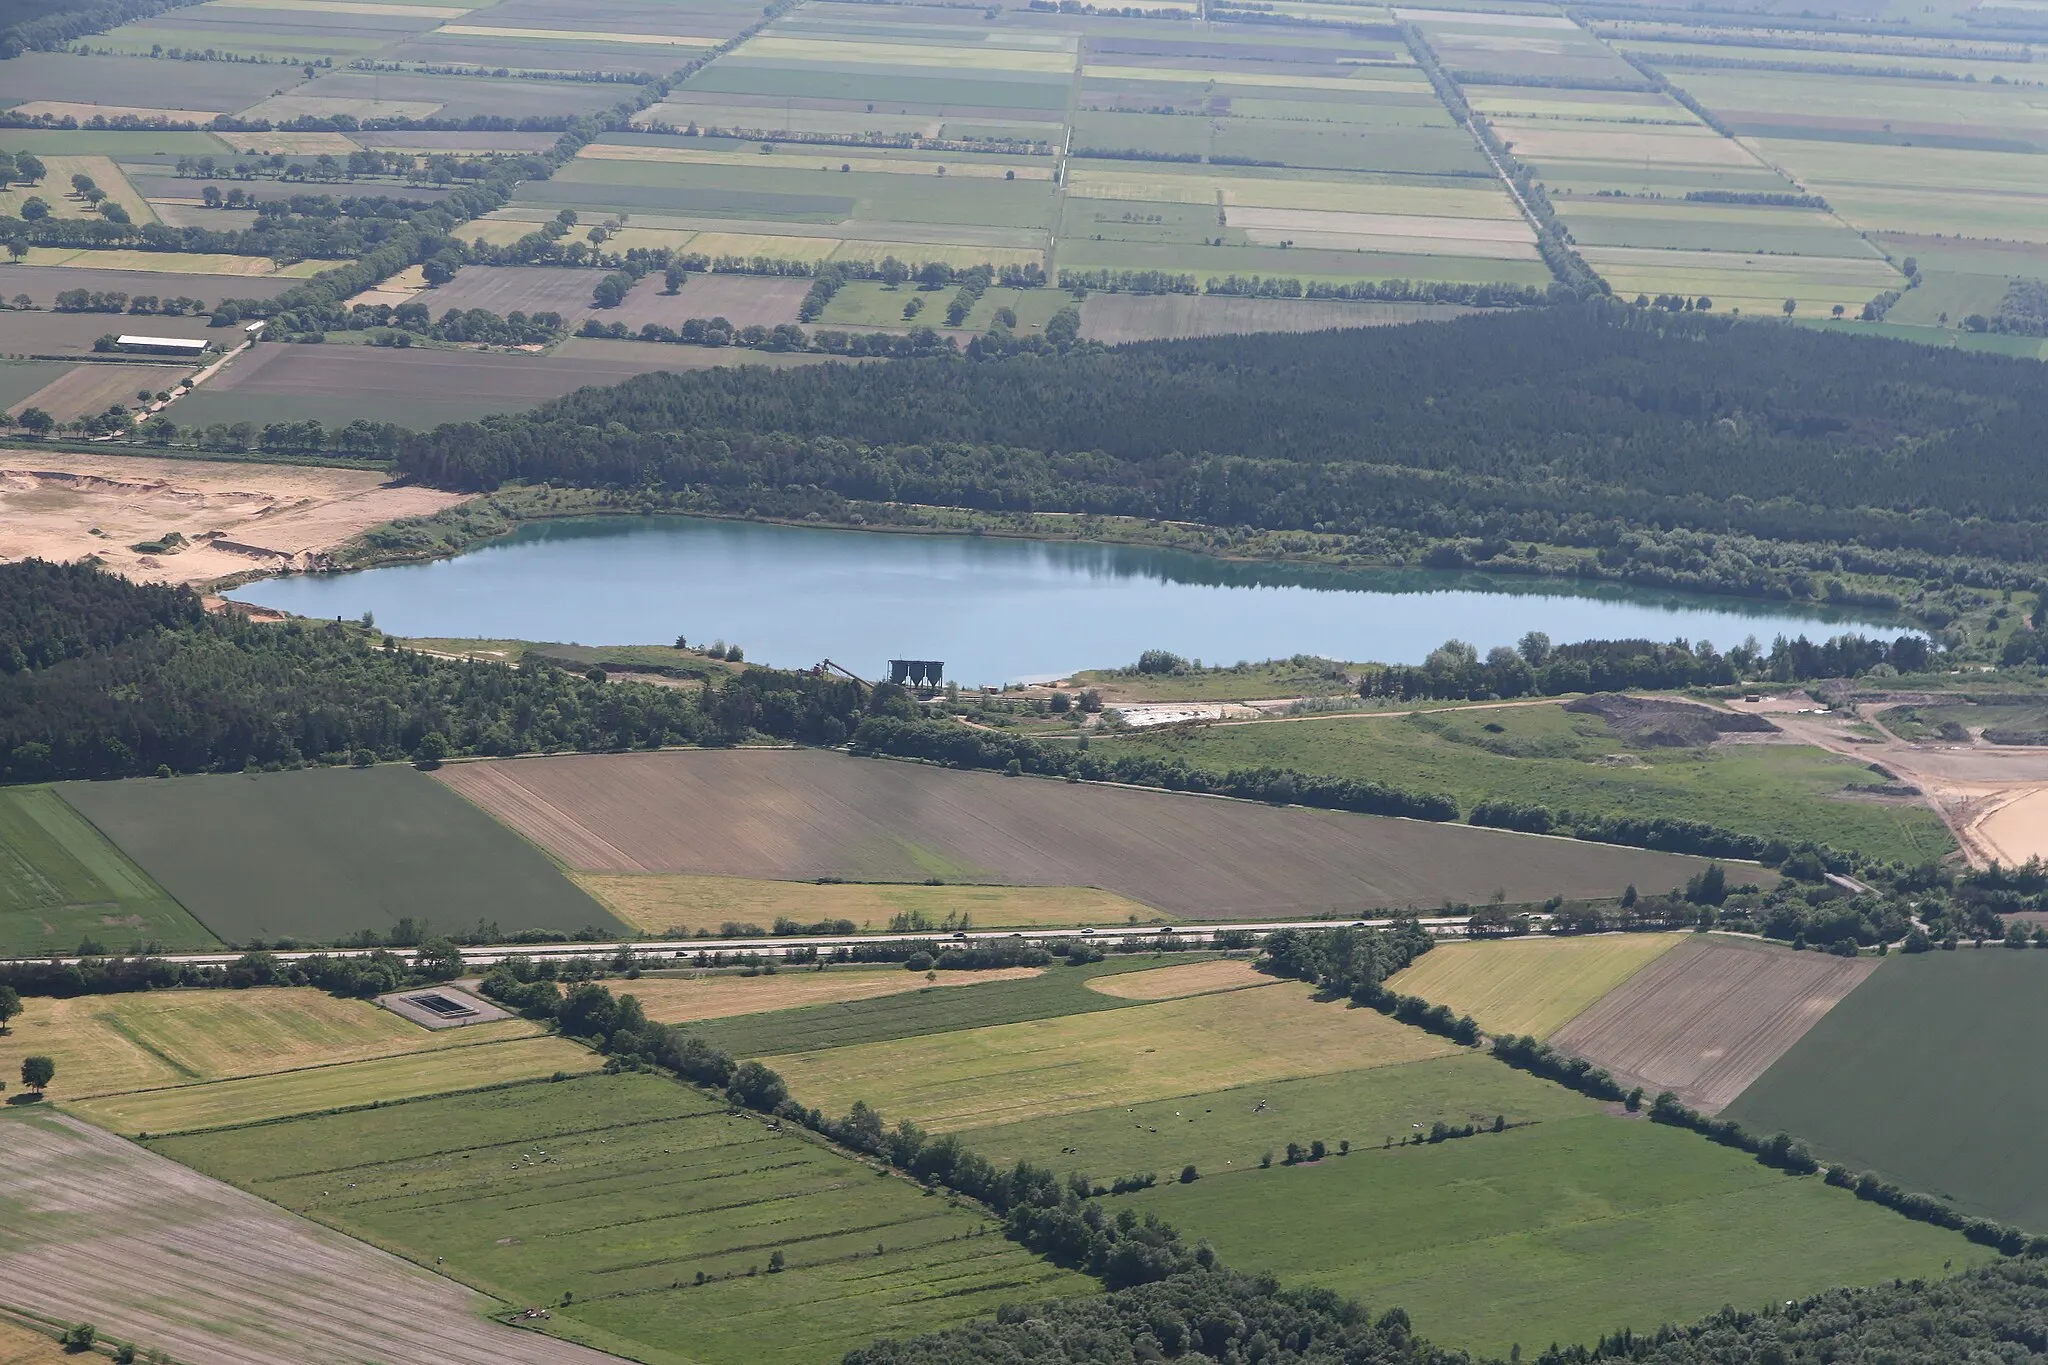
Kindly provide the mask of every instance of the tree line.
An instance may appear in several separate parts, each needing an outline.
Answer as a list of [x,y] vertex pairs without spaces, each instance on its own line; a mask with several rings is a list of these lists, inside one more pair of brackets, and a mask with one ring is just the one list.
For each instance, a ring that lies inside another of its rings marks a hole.
[[1820,597],[1819,574],[1757,561],[1747,541],[1723,548],[1718,537],[1813,544],[1838,573],[1901,551],[2015,561],[2048,557],[2048,505],[2036,453],[2048,447],[2048,400],[2023,362],[1798,329],[1591,305],[1470,316],[1430,327],[1138,344],[1052,363],[1042,356],[963,365],[939,358],[912,365],[646,375],[509,415],[422,432],[399,455],[404,475],[440,487],[488,490],[513,479],[711,492],[761,500],[793,486],[846,498],[1006,510],[1054,509],[1377,537],[1394,528],[1473,540],[1467,562],[1503,566],[1514,540],[1579,546],[1657,566],[1672,583],[1766,583]]

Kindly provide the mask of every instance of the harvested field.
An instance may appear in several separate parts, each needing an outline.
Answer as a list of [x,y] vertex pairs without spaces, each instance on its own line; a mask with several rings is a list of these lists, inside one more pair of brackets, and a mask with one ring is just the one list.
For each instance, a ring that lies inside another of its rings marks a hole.
[[1268,300],[1202,295],[1145,295],[1093,293],[1082,307],[1083,335],[1092,340],[1113,343],[1266,332],[1305,332],[1445,320],[1473,310],[1451,305],[1300,300]]
[[416,428],[474,419],[494,412],[519,411],[588,385],[609,385],[643,372],[693,368],[702,354],[717,363],[758,363],[753,352],[736,359],[708,348],[633,344],[595,354],[573,341],[546,356],[416,348],[406,350],[361,346],[263,346],[232,364],[202,390],[177,405],[172,414],[181,424],[314,419],[337,426],[362,415],[362,394],[377,393],[383,418]]
[[[209,275],[178,271],[173,279],[163,271],[66,266],[59,268],[0,265],[0,293],[9,299],[26,293],[39,308],[50,308],[59,292],[75,289],[145,295],[197,297],[211,305],[226,297],[269,299],[302,282],[292,276]],[[161,318],[144,315],[61,315],[42,319],[98,318],[102,330],[198,329],[175,333],[216,339],[232,335],[224,330],[209,329],[207,318]],[[223,210],[208,210],[207,225],[218,225]]]
[[1014,968],[983,971],[940,971],[931,978],[896,967],[870,969],[796,972],[787,970],[771,976],[744,977],[724,975],[685,978],[650,976],[616,987],[619,993],[637,997],[650,1018],[661,1022],[678,1023],[859,1000],[937,988],[947,988],[1034,978],[1042,973],[1042,968]]
[[1996,945],[1889,957],[1866,983],[1817,1024],[1725,1112],[1753,1132],[1790,1131],[1824,1159],[1874,1171],[1905,1188],[1934,1194],[1966,1213],[2032,1229],[2048,1225],[2048,1178],[2038,1158],[2037,1136],[2048,1121],[2048,1090],[2039,1085],[2039,1044],[2048,1026],[2048,953],[2009,950]]
[[[23,407],[40,407],[61,423],[104,412],[113,404],[132,410],[140,406],[139,391],[168,391],[193,370],[190,364],[117,364],[89,362],[78,365],[24,400]],[[188,326],[175,329],[180,336],[192,332]]]
[[[116,315],[11,310],[0,312],[0,354],[81,359],[93,354],[93,343],[100,335],[128,330],[128,319]],[[0,290],[11,300],[16,293],[30,292],[30,282],[52,294],[70,287],[67,271],[32,268],[10,271],[0,266]],[[167,380],[188,373],[191,367],[175,368],[172,360],[161,371]],[[187,335],[205,335],[203,321],[196,325],[203,330],[183,333]],[[179,292],[174,281],[169,292]]]
[[903,1118],[943,1131],[1126,1105],[1211,1089],[1390,1065],[1455,1054],[1457,1046],[1371,1011],[1317,1002],[1300,983],[1275,983],[1219,994],[900,1040],[841,1047],[767,1059],[804,1101],[837,1115],[863,1099],[892,1121]]
[[1144,904],[1088,887],[947,886],[792,882],[689,875],[572,873],[570,878],[634,928],[651,934],[673,936],[701,931],[718,932],[727,923],[751,924],[765,930],[785,916],[808,924],[829,919],[851,919],[863,930],[884,931],[898,915],[923,915],[930,924],[943,925],[951,916],[974,929],[1164,923],[1168,919]]
[[1097,887],[1191,918],[1273,917],[1486,899],[1498,888],[1509,902],[1610,893],[1618,885],[1677,886],[1705,865],[1703,860],[1484,830],[1093,785],[1024,780],[814,751],[702,752],[567,757],[446,765],[435,775],[580,871],[664,871],[795,880],[826,876],[910,882],[933,876],[966,881]]
[[[544,1329],[643,1360],[701,1365],[817,1365],[884,1334],[911,1335],[991,1313],[998,1303],[1096,1291],[1094,1281],[1054,1267],[992,1231],[982,1210],[925,1195],[907,1179],[877,1179],[869,1165],[665,1078],[628,1074],[585,1078],[163,1142],[161,1150],[291,1208],[445,1270],[512,1303],[551,1305]],[[754,1273],[778,1253],[783,1269],[765,1277]]]
[[16,786],[0,790],[0,956],[35,956],[76,952],[90,941],[117,952],[154,944],[165,950],[213,948],[218,942],[146,874],[47,787]]
[[1247,959],[1215,959],[1210,961],[1093,978],[1087,984],[1089,989],[1120,999],[1151,1002],[1211,994],[1270,984],[1273,979],[1259,974]]
[[0,1071],[12,1073],[23,1055],[49,1055],[57,1062],[59,1081],[53,1093],[66,1100],[188,1085],[538,1035],[538,1026],[520,1019],[439,1032],[425,1030],[370,1002],[338,999],[311,988],[262,988],[236,991],[155,991],[131,995],[28,999],[9,1036],[0,1034]]
[[279,1118],[457,1092],[594,1070],[604,1064],[601,1056],[563,1038],[543,1036],[474,1043],[477,1032],[498,1025],[483,1025],[426,1036],[447,1039],[448,1045],[408,1054],[67,1102],[65,1107],[98,1125],[127,1135],[187,1132],[259,1123]]
[[605,313],[606,320],[624,321],[633,331],[650,322],[679,328],[686,319],[724,316],[737,326],[759,325],[768,326],[797,322],[799,307],[809,287],[809,279],[727,274],[691,274],[676,295],[665,294],[663,281],[656,275],[639,282],[619,309]]
[[1470,1014],[1487,1032],[1547,1036],[1686,939],[1680,934],[1618,934],[1562,939],[1531,938],[1440,945],[1388,981],[1388,988],[1446,1005],[1461,1014]]
[[1552,1036],[1553,1045],[1604,1066],[1626,1085],[1639,1084],[1652,1093],[1671,1089],[1691,1107],[1714,1114],[1731,1103],[1877,967],[1877,960],[1788,950],[1724,936],[1696,936],[1649,965]]
[[403,917],[453,931],[486,924],[509,934],[534,927],[572,933],[589,927],[614,935],[624,927],[563,877],[540,852],[407,765],[382,765],[365,769],[311,768],[288,772],[63,784],[57,789],[218,936],[230,943],[287,938],[310,944],[335,943],[365,930],[384,935]]
[[96,1323],[102,1333],[208,1365],[272,1365],[284,1359],[314,1365],[357,1365],[364,1361],[432,1361],[455,1365],[495,1365],[514,1358],[537,1365],[605,1365],[612,1357],[488,1321],[481,1315],[499,1306],[472,1291],[58,1113],[31,1109],[0,1114],[8,1160],[0,1165],[0,1202],[10,1213],[0,1224],[0,1298],[42,1315]]
[[501,315],[517,310],[530,314],[553,310],[571,323],[592,312],[592,290],[604,273],[590,269],[473,265],[463,267],[451,282],[420,295],[417,301],[426,304],[437,318],[449,308],[482,308]]
[[76,1359],[75,1355],[64,1350],[52,1336],[18,1325],[4,1317],[0,1317],[0,1365],[66,1365]]
[[[0,450],[0,559],[41,558],[65,562],[96,554],[114,571],[136,580],[199,584],[256,569],[310,569],[324,564],[327,553],[373,526],[396,518],[425,515],[463,501],[463,495],[416,487],[393,487],[374,472],[120,455],[91,455],[41,450]],[[128,548],[178,531],[192,543],[174,554],[153,555]],[[172,416],[183,421],[187,400],[171,405]],[[166,380],[177,371],[158,371]]]

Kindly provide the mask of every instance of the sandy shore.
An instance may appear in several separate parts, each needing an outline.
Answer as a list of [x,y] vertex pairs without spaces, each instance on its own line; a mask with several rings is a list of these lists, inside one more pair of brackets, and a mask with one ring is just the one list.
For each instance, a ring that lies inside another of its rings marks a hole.
[[[0,448],[0,562],[32,557],[69,562],[96,553],[109,568],[136,580],[200,585],[252,570],[299,571],[321,567],[327,554],[371,526],[396,518],[427,514],[463,500],[463,495],[423,488],[387,486],[382,475],[365,471]],[[177,532],[191,543],[171,553],[152,553],[132,548]]]

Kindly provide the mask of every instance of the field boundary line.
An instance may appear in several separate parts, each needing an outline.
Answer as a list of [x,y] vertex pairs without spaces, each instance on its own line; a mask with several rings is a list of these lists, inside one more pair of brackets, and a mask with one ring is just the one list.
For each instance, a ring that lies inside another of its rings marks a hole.
[[[103,1024],[121,1037],[146,1053],[167,1065],[175,1072],[188,1078],[191,1083],[203,1083],[206,1079],[202,1074],[193,1070],[143,1037],[111,1010],[91,1015],[94,1020]],[[169,1089],[178,1087],[153,1087],[150,1089]],[[103,1092],[117,1094],[122,1092]]]
[[[243,1075],[208,1078],[200,1077],[189,1083],[145,1087],[133,1090],[115,1090],[72,1095],[71,1099],[92,1099],[161,1094],[216,1085],[263,1079],[408,1057],[422,1057],[514,1043],[526,1042],[557,1035],[540,1032],[516,1038],[496,1039],[376,1055],[329,1062],[320,1062]],[[159,1055],[142,1040],[130,1038],[153,1055]],[[184,1069],[166,1056],[164,1060],[180,1070]],[[128,1035],[116,1024],[116,1031]]]

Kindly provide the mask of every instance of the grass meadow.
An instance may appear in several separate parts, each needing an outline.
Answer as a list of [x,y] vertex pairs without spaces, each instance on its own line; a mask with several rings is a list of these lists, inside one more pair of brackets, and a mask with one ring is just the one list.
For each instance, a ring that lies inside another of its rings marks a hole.
[[1626,1325],[1640,1331],[1704,1316],[1727,1304],[1752,1310],[1834,1286],[1943,1274],[1943,1267],[1990,1257],[1957,1234],[1906,1220],[1811,1178],[1789,1177],[1689,1132],[1606,1114],[1594,1103],[1558,1092],[1582,1111],[1522,1128],[1420,1147],[1369,1149],[1294,1168],[1237,1170],[1128,1197],[1130,1208],[1161,1215],[1190,1237],[1208,1238],[1226,1263],[1359,1297],[1375,1312],[1401,1305],[1434,1342],[1500,1357],[1518,1343],[1526,1354],[1553,1342],[1587,1341]]
[[[308,1067],[262,1075],[105,1096],[67,1103],[66,1109],[98,1125],[126,1135],[176,1133],[241,1126],[328,1110],[389,1104],[394,1101],[595,1070],[603,1059],[580,1045],[556,1037],[519,1037],[463,1045],[459,1035],[449,1045],[415,1053]],[[53,1094],[62,1099],[61,1088],[53,1085]]]
[[215,948],[219,942],[162,888],[49,787],[17,787],[0,791],[0,956],[75,952],[88,939],[118,951],[136,944],[158,944],[167,950]]
[[791,1129],[780,1130],[668,1079],[628,1073],[539,1084],[154,1143],[155,1149],[299,1212],[452,1275],[511,1305],[550,1304],[548,1331],[657,1365],[811,1365],[882,1336],[915,1334],[992,1313],[997,1304],[1094,1291],[1094,1282],[1051,1266],[1008,1241],[985,1215],[873,1170]]
[[58,1095],[69,1100],[145,1091],[533,1036],[539,1027],[524,1020],[506,1020],[430,1032],[367,1001],[338,999],[311,988],[259,988],[233,991],[158,991],[124,995],[28,998],[9,1035],[0,1036],[0,1070],[11,1071],[21,1055],[48,1054],[58,1065]]
[[225,941],[333,943],[364,931],[386,934],[404,914],[454,931],[489,922],[506,932],[539,927],[574,932],[590,925],[615,934],[625,927],[564,877],[541,852],[454,794],[410,767],[386,765],[365,769],[316,768],[282,773],[63,784],[56,789]]
[[935,1130],[951,1130],[1169,1098],[1214,1088],[1410,1062],[1457,1052],[1456,1046],[1367,1010],[1317,1004],[1301,983],[1276,982],[1253,988],[1096,1012],[768,1058],[805,1102],[839,1114],[863,1099],[892,1120],[908,1118]]
[[1186,736],[1135,736],[1118,743],[1151,747],[1209,769],[1284,767],[1448,792],[1467,808],[1484,799],[1502,799],[1605,813],[1684,818],[1769,837],[1820,841],[1879,857],[1918,862],[1948,854],[1954,844],[1938,817],[1921,805],[1883,804],[1842,795],[1878,781],[1864,766],[1814,749],[1788,744],[1746,744],[1709,748],[1633,748],[1600,717],[1542,705],[1408,715],[1317,718],[1208,728]]
[[2048,1024],[2048,955],[1993,946],[1891,958],[1819,1022],[1724,1112],[1752,1129],[1792,1131],[1820,1156],[1950,1200],[1965,1212],[2032,1228],[2048,1226],[2048,1183],[2033,1152],[2034,1137],[2048,1121],[2048,1095],[2032,1080],[2038,1069],[2038,1041]]
[[1549,1035],[1651,962],[1685,940],[1680,934],[1616,934],[1567,938],[1533,938],[1441,944],[1387,981],[1388,988],[1472,1015],[1487,1033]]

